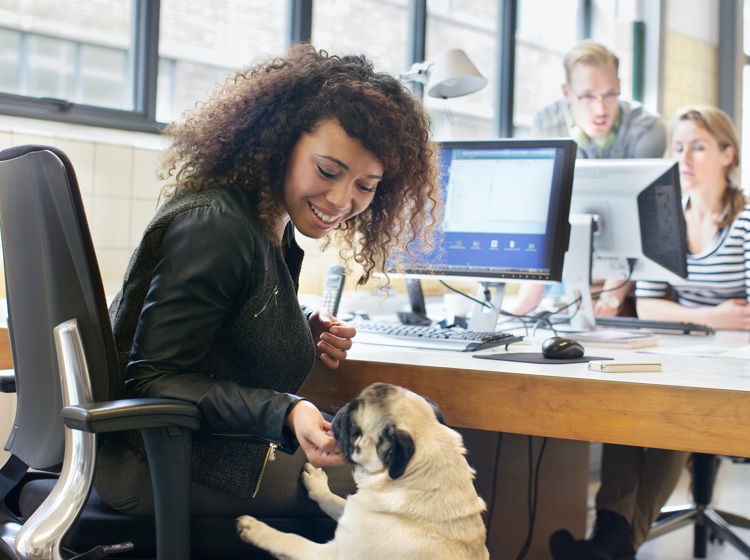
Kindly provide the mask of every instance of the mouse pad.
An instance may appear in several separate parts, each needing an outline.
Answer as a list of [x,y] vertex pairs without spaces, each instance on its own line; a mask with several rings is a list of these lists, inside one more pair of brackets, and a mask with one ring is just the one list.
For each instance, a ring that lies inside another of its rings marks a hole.
[[474,358],[494,360],[507,361],[541,364],[560,364],[585,363],[594,360],[611,360],[614,358],[597,356],[589,356],[585,355],[581,358],[565,359],[554,359],[544,358],[540,352],[512,352],[510,353],[501,353],[481,355],[473,355]]

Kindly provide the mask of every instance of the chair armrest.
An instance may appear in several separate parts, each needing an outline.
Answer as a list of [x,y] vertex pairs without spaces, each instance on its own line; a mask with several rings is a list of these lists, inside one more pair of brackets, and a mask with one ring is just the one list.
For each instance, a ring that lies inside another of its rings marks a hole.
[[2,370],[0,373],[0,392],[5,393],[15,393],[16,391],[15,374],[14,370]]
[[171,425],[184,427],[195,431],[200,427],[201,413],[194,404],[185,401],[166,399],[141,398],[139,399],[125,399],[84,404],[64,407],[61,413],[65,425],[69,428],[92,433],[104,433],[149,428],[157,428]]

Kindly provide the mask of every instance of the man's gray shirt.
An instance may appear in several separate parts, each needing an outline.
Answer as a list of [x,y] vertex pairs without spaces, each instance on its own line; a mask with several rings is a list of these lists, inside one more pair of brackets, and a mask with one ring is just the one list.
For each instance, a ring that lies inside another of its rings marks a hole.
[[[620,100],[619,104],[620,108],[620,121],[614,142],[609,146],[602,149],[593,140],[585,145],[578,145],[577,157],[593,159],[634,158],[664,158],[666,147],[666,126],[659,115],[650,112],[639,103]],[[568,125],[569,104],[564,98],[537,112],[534,122],[534,136],[545,138],[570,137],[574,135]]]

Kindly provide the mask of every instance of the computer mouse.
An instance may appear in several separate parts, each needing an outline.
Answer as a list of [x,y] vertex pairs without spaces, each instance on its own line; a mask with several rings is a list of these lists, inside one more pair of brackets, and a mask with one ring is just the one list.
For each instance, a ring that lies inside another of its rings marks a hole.
[[545,340],[542,345],[542,354],[544,358],[551,359],[572,359],[581,358],[585,353],[583,346],[577,341],[567,338],[556,336]]

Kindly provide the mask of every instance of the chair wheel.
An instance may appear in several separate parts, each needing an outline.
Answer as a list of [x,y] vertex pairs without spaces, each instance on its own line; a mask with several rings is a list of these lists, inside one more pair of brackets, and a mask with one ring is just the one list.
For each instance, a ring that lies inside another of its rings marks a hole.
[[713,529],[709,529],[708,540],[711,544],[716,544],[723,545],[724,543],[724,539],[718,535],[717,535]]

